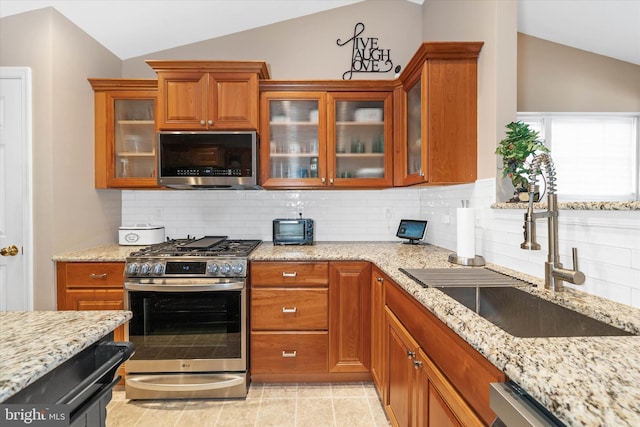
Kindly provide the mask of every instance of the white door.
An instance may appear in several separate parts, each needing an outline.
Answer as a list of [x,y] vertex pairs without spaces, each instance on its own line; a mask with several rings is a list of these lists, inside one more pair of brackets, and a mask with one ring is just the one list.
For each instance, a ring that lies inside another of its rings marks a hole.
[[33,310],[32,276],[30,270],[32,264],[30,208],[31,204],[30,156],[31,152],[31,77],[30,69],[21,67],[0,67],[0,310]]

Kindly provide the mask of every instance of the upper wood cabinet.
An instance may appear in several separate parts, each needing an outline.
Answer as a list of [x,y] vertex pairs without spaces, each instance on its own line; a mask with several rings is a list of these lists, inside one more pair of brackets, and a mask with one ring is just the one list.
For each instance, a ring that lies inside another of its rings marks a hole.
[[153,79],[89,79],[94,91],[95,127],[95,188],[142,188],[157,187],[156,176],[155,128],[154,114],[157,92],[157,81]]
[[164,61],[150,60],[146,62],[158,73],[158,102],[156,126],[158,130],[253,130],[258,129],[259,80],[270,78],[265,62],[261,61]]
[[396,139],[394,185],[401,186],[424,183],[433,184],[453,184],[474,182],[477,177],[477,60],[483,42],[424,42],[399,77],[403,88],[396,96],[399,113],[396,117]]
[[261,143],[261,185],[266,188],[382,188],[392,186],[393,83],[381,81],[370,82],[332,81],[269,81],[261,81],[260,127]]

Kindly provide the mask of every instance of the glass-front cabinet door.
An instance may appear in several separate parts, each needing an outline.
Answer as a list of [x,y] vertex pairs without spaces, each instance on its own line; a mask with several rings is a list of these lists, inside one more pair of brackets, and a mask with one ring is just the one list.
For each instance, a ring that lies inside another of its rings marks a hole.
[[409,89],[406,94],[407,123],[406,124],[406,164],[405,177],[415,176],[417,180],[422,180],[424,173],[422,165],[423,159],[422,149],[424,145],[422,142],[422,132],[423,120],[421,120],[421,102],[422,98],[421,93],[421,79],[418,79]]
[[129,179],[144,179],[155,178],[155,141],[154,118],[154,99],[114,99],[114,113],[115,117],[114,124],[114,165],[113,176],[114,180]]
[[261,103],[261,160],[261,184],[266,187],[296,188],[303,187],[318,187],[326,184],[326,94],[319,92],[291,93],[285,92],[271,92],[262,94]]
[[328,149],[328,168],[329,184],[338,187],[381,187],[390,186],[392,181],[391,166],[392,162],[391,151],[392,132],[391,134],[392,92],[355,92],[353,93],[330,93],[328,101],[329,109]]
[[158,187],[156,179],[155,126],[155,109],[157,97],[157,79],[89,79],[94,90],[95,108],[95,188],[147,188]]

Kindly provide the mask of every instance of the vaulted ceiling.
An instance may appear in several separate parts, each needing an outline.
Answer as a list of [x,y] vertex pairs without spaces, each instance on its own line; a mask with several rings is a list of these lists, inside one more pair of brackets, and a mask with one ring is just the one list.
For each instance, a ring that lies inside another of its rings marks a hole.
[[[121,59],[125,59],[295,18],[368,0],[195,0],[169,1],[128,0],[0,0],[0,18],[48,6],[52,6]],[[518,31],[529,35],[640,65],[640,0],[518,0]],[[422,4],[425,0],[404,0]]]

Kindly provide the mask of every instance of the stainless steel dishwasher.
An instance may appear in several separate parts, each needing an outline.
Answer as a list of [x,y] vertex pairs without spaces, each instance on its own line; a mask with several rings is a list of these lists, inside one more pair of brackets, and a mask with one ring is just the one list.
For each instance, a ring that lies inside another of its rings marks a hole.
[[490,383],[490,406],[496,414],[498,418],[492,425],[492,427],[524,427],[528,426],[535,427],[559,427],[566,426],[538,402],[527,393],[519,387],[516,383],[511,381],[503,383]]

